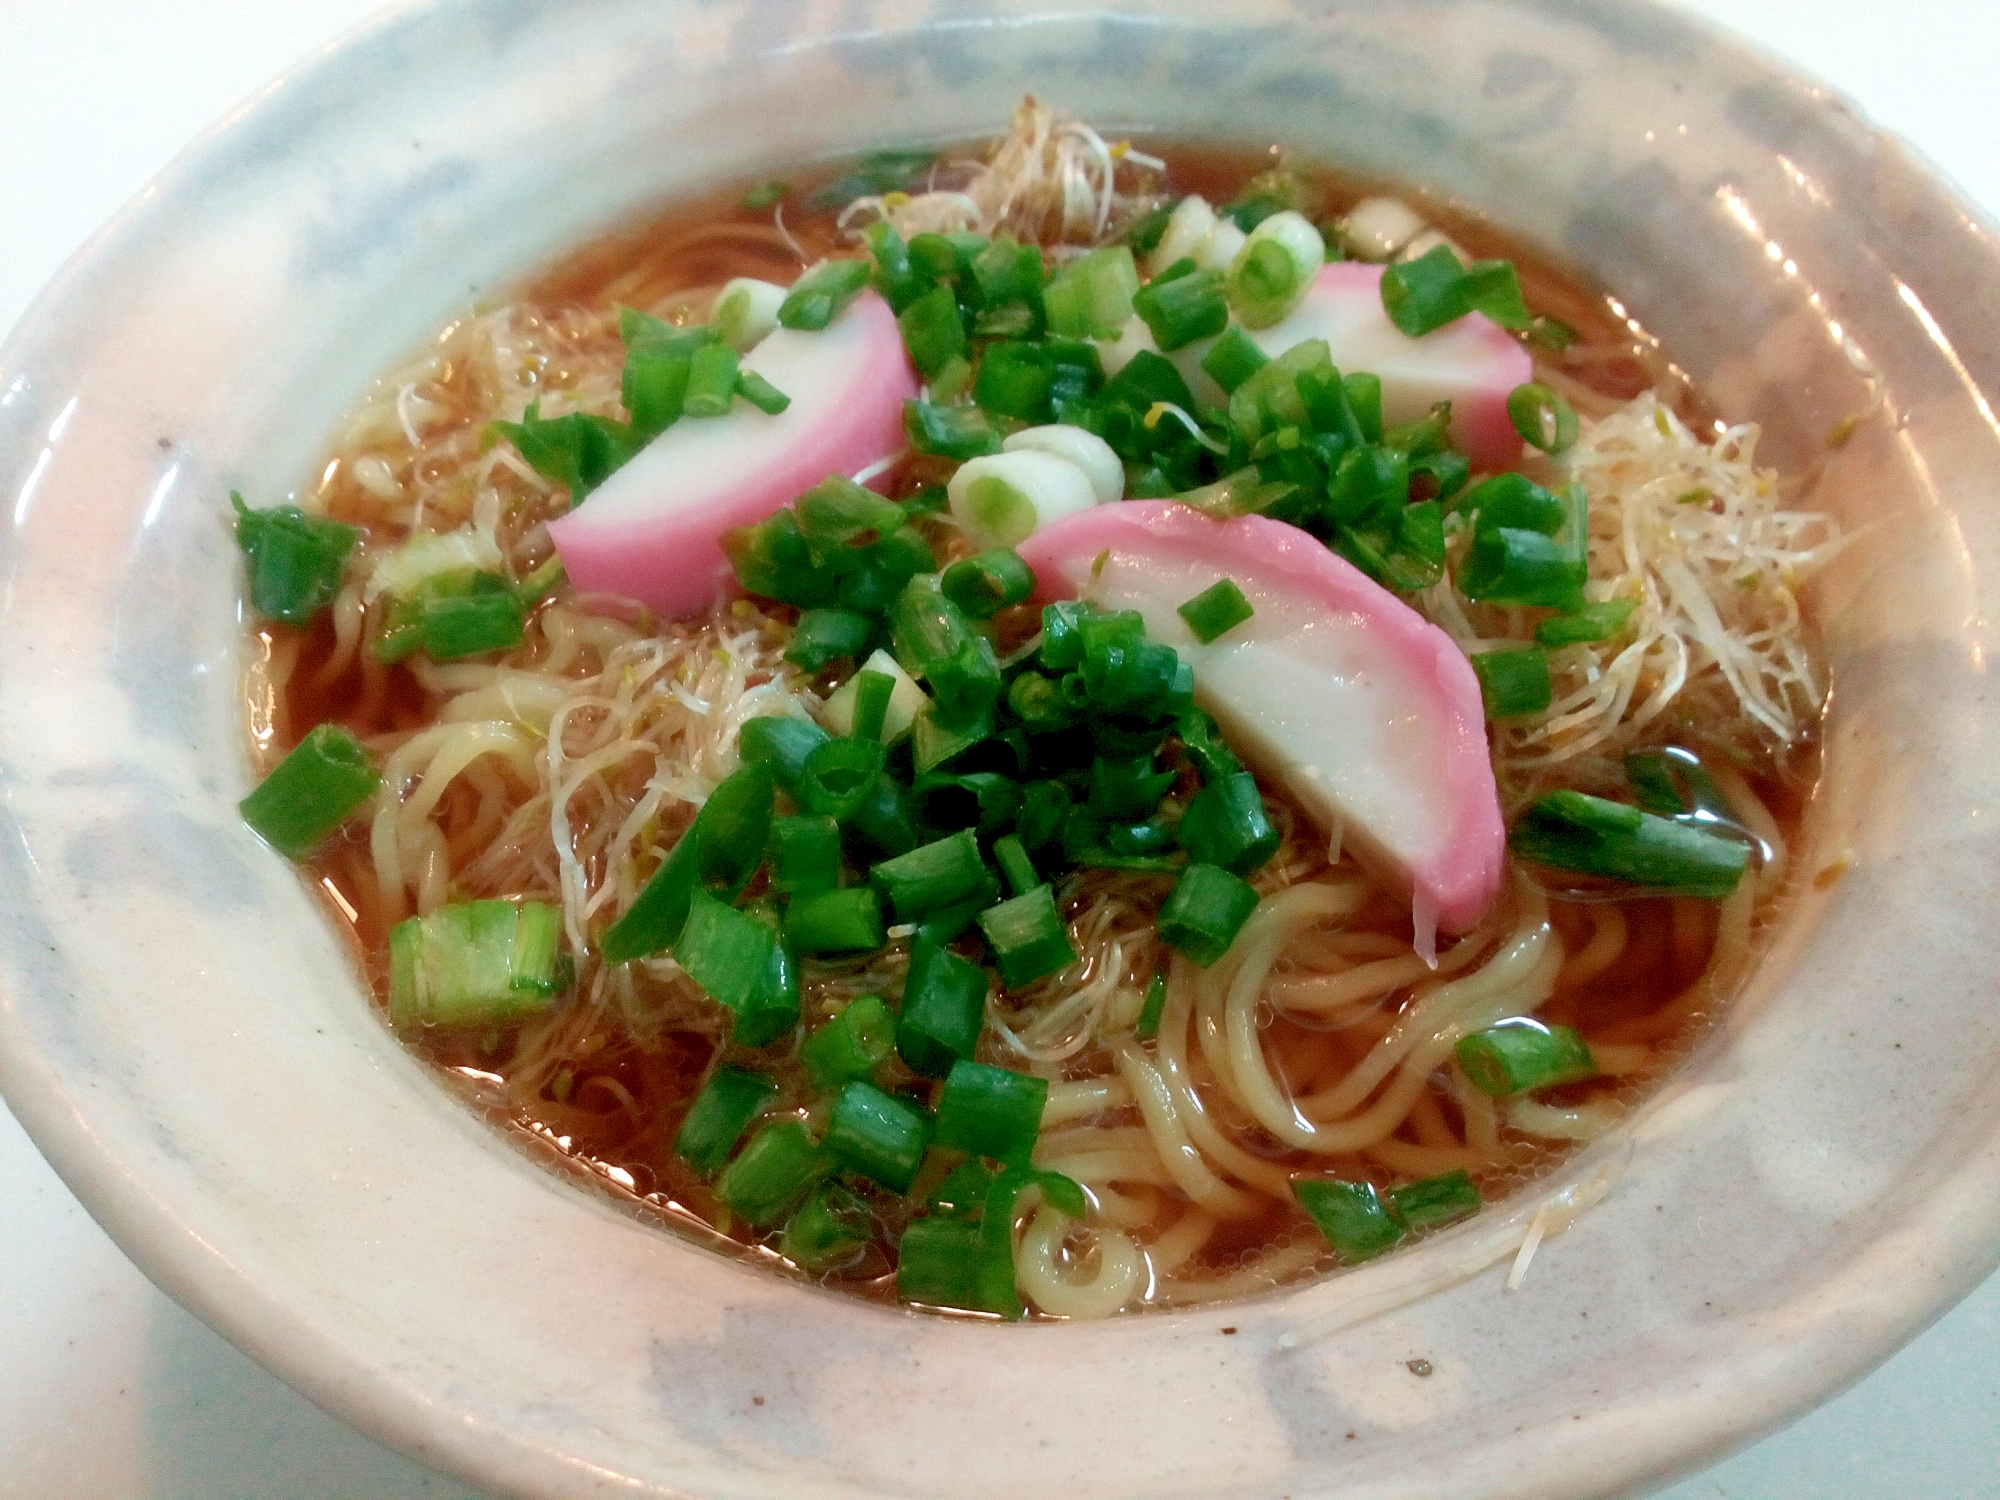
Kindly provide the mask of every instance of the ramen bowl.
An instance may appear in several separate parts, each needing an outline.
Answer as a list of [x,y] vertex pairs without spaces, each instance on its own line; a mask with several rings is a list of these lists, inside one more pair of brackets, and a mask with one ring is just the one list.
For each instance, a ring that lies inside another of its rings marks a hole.
[[[1642,4],[1432,3],[1048,8],[989,0],[935,9],[613,1],[589,7],[470,0],[405,9],[312,61],[196,145],[47,291],[0,356],[0,787],[0,1087],[77,1195],[156,1282],[314,1400],[389,1444],[508,1496],[996,1496],[1584,1497],[1634,1491],[1746,1441],[1856,1379],[1991,1270],[2000,1253],[2000,1027],[1988,896],[2000,871],[2000,737],[1984,699],[2000,525],[2000,276],[1988,226],[1836,100],[1675,15]],[[1798,858],[1814,878],[1783,913],[1749,989],[1663,1089],[1551,1179],[1400,1256],[1243,1302],[1092,1324],[1001,1326],[915,1315],[826,1294],[682,1241],[546,1170],[447,1095],[381,1024],[313,894],[236,817],[250,780],[229,489],[267,497],[303,487],[330,428],[374,374],[466,303],[658,201],[835,153],[989,133],[1027,91],[1106,127],[1302,153],[1440,192],[1605,284],[1727,414],[1764,424],[1764,453],[1860,537],[1813,594],[1836,686]]]

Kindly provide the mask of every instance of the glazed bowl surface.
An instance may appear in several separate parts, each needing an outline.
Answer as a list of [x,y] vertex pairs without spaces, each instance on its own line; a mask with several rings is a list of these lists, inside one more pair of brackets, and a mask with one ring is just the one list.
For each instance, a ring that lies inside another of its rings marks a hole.
[[[90,1210],[159,1284],[322,1405],[405,1451],[507,1495],[1010,1496],[1586,1497],[1634,1491],[1744,1441],[1856,1379],[2000,1260],[2000,1020],[1989,936],[2000,740],[1984,695],[2000,533],[2000,279],[1990,227],[1834,98],[1672,13],[1638,3],[1439,0],[1050,7],[996,0],[941,5],[458,0],[403,9],[300,67],[204,138],[69,267],[0,353],[0,1088]],[[1298,151],[1450,196],[1603,282],[1729,415],[1764,424],[1764,452],[1861,537],[1813,595],[1835,679],[1823,780],[1800,834],[1805,869],[1848,868],[1786,911],[1749,993],[1663,1091],[1543,1188],[1389,1261],[1253,1301],[1093,1325],[997,1327],[908,1315],[827,1295],[715,1257],[557,1179],[448,1097],[379,1025],[312,895],[235,817],[249,784],[230,488],[261,498],[304,488],[330,428],[375,373],[468,303],[650,204],[856,148],[986,135],[1027,91],[1112,130]],[[1551,1191],[1603,1196],[1505,1292],[1506,1250]]]

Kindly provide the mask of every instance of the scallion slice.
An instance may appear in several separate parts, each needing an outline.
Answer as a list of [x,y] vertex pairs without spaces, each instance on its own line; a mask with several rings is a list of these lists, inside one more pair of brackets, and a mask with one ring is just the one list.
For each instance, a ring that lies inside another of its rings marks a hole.
[[1002,434],[983,409],[976,406],[946,406],[918,400],[905,403],[905,430],[912,446],[917,452],[961,461],[1002,452]]
[[1200,271],[1190,269],[1190,274],[1156,277],[1132,297],[1133,309],[1146,323],[1160,352],[1169,353],[1199,339],[1221,334],[1229,323],[1229,307],[1224,295],[1222,273],[1214,270]]
[[940,285],[911,302],[898,317],[898,323],[913,363],[926,376],[934,376],[953,358],[961,355],[966,347],[965,329],[952,287]]
[[1233,579],[1225,577],[1179,606],[1177,612],[1201,644],[1208,644],[1254,615],[1253,609]]
[[1007,988],[1018,989],[1059,971],[1074,961],[1077,955],[1054,903],[1052,888],[1045,884],[982,911],[976,919],[988,942],[994,965]]
[[820,1275],[851,1265],[874,1237],[874,1221],[867,1205],[856,1193],[837,1183],[828,1183],[813,1192],[786,1223],[778,1248],[784,1257],[809,1274]]
[[447,905],[400,923],[391,931],[390,1020],[403,1033],[421,1028],[458,1029],[507,1026],[544,1011],[568,980],[560,946],[561,913],[548,903],[484,900]]
[[857,259],[825,260],[799,277],[778,310],[778,322],[784,328],[808,331],[823,330],[868,284],[871,272],[869,262]]
[[682,414],[689,418],[710,418],[726,415],[733,405],[738,383],[738,353],[730,344],[717,341],[698,348],[690,358],[688,376],[682,403]]
[[1412,1233],[1422,1233],[1457,1222],[1478,1212],[1482,1205],[1481,1195],[1468,1174],[1462,1169],[1409,1183],[1391,1190],[1388,1196],[1390,1207]]
[[1035,589],[1035,574],[1012,548],[994,548],[957,561],[945,570],[941,577],[941,592],[972,619],[987,619],[1001,610],[1025,602]]
[[796,798],[807,758],[813,750],[831,738],[825,729],[807,719],[776,715],[755,717],[746,721],[739,732],[739,752],[745,764],[768,764],[777,785]]
[[1495,649],[1471,654],[1470,660],[1480,685],[1486,716],[1493,721],[1522,717],[1547,711],[1553,698],[1547,650],[1539,646]]
[[239,803],[239,812],[256,834],[281,853],[295,860],[305,859],[376,791],[381,778],[371,757],[345,728],[328,722],[312,729],[259,786]]
[[994,841],[994,857],[1015,896],[1024,895],[1043,883],[1041,878],[1020,838],[1013,833]]
[[859,1079],[846,1085],[838,1096],[829,1117],[822,1145],[840,1164],[897,1193],[907,1192],[924,1155],[928,1132],[924,1114],[908,1102]]
[[236,514],[233,534],[246,559],[252,603],[260,615],[299,627],[307,623],[338,593],[345,561],[360,534],[355,529],[325,517],[311,516],[292,505],[252,511],[238,493],[231,491],[231,502]]
[[1734,890],[1749,862],[1750,846],[1743,841],[1649,813],[1632,806],[1566,790],[1546,794],[1530,807],[1509,838],[1517,856],[1529,862],[1712,899],[1724,898]]
[[1143,1041],[1156,1037],[1163,1016],[1167,986],[1165,973],[1156,972],[1148,984],[1140,1014],[1135,1025],[1135,1035]]
[[1638,602],[1630,597],[1585,604],[1572,612],[1545,618],[1536,628],[1535,640],[1538,645],[1553,648],[1574,644],[1612,640],[1621,634]]
[[980,967],[921,936],[913,943],[897,1030],[897,1049],[904,1062],[923,1077],[946,1077],[956,1059],[972,1057],[983,1025],[988,985],[986,974]]
[[989,878],[974,830],[968,828],[874,865],[869,873],[870,882],[888,905],[897,923],[914,922],[935,911],[966,899],[983,887]]
[[802,1121],[782,1120],[765,1127],[725,1169],[716,1184],[716,1195],[733,1213],[755,1227],[764,1228],[779,1222],[816,1182],[833,1169],[831,1159],[815,1144]]
[[963,1150],[972,1155],[1024,1167],[1029,1164],[1049,1090],[1048,1080],[963,1059],[953,1064],[938,1101],[935,1137],[937,1144]]
[[1225,954],[1258,902],[1257,892],[1246,882],[1218,866],[1196,863],[1186,868],[1158,916],[1158,931],[1163,942],[1185,953],[1203,968],[1210,967]]
[[895,1020],[881,998],[872,995],[855,998],[832,1020],[810,1033],[801,1045],[800,1057],[814,1088],[827,1093],[852,1080],[869,1077],[894,1051]]
[[811,751],[805,760],[795,793],[806,812],[845,821],[857,811],[886,765],[886,749],[879,741],[853,737],[828,740]]
[[883,946],[885,935],[878,898],[874,889],[864,886],[841,890],[828,890],[794,897],[785,912],[784,933],[797,952],[808,954],[872,951]]
[[905,1303],[985,1312],[982,1281],[985,1247],[978,1224],[954,1218],[931,1216],[914,1220],[907,1226],[898,1245],[897,1296]]
[[1133,299],[1141,284],[1130,246],[1110,245],[1083,255],[1061,267],[1045,286],[1042,295],[1051,332],[1073,338],[1116,338],[1134,311]]
[[1395,1246],[1407,1231],[1372,1183],[1299,1175],[1291,1178],[1292,1191],[1341,1261],[1350,1265],[1370,1259]]
[[724,1066],[712,1074],[692,1103],[674,1139],[674,1150],[698,1175],[709,1177],[722,1168],[744,1132],[777,1092],[777,1085],[763,1075],[736,1066]]
[[1236,876],[1248,876],[1275,853],[1282,839],[1268,815],[1254,777],[1246,771],[1211,780],[1188,805],[1178,831],[1180,843],[1196,863],[1217,866]]
[[843,658],[858,661],[865,657],[877,623],[865,614],[842,608],[821,608],[801,612],[792,640],[784,652],[785,659],[808,673],[817,673],[833,662]]
[[1562,452],[1575,444],[1579,433],[1579,419],[1573,407],[1546,385],[1530,381],[1510,391],[1506,406],[1510,421],[1524,441],[1546,453],[1554,454]]
[[1589,1048],[1578,1031],[1568,1026],[1549,1026],[1530,1017],[1514,1017],[1459,1039],[1454,1054],[1469,1081],[1489,1095],[1503,1097],[1530,1090],[1574,1082],[1596,1076],[1598,1069]]
[[673,947],[674,958],[697,985],[734,1013],[746,1011],[767,970],[775,938],[770,928],[748,913],[730,907],[701,889],[692,892],[686,922]]

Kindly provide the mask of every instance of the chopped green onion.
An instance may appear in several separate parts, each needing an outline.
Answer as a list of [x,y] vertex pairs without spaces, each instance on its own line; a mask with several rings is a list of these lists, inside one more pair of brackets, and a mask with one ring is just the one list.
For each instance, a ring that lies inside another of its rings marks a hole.
[[1470,478],[1470,463],[1462,456],[1449,448],[1412,458],[1409,465],[1410,493],[1413,500],[1449,501],[1461,491]]
[[1391,1209],[1413,1233],[1422,1233],[1457,1222],[1478,1212],[1484,1201],[1469,1175],[1462,1169],[1412,1182],[1391,1190],[1389,1200]]
[[1037,672],[1023,670],[1009,686],[1007,700],[1009,709],[1022,724],[1032,730],[1043,731],[1063,728],[1073,719],[1073,712],[1061,689],[1055,681]]
[[1578,1031],[1568,1026],[1548,1026],[1529,1017],[1516,1017],[1459,1039],[1454,1053],[1468,1080],[1487,1094],[1498,1097],[1589,1079],[1599,1072],[1589,1048]]
[[954,402],[965,392],[973,377],[973,368],[962,353],[951,355],[928,381],[928,395],[933,402],[947,404]]
[[884,775],[877,778],[846,823],[844,831],[855,836],[857,862],[876,857],[893,857],[909,852],[918,845],[918,836],[903,789],[893,776]]
[[986,1309],[982,1272],[987,1256],[979,1225],[963,1220],[933,1216],[916,1219],[906,1227],[898,1247],[897,1294],[902,1302],[977,1311]]
[[872,951],[884,945],[884,931],[878,897],[873,889],[865,886],[841,890],[829,890],[793,898],[785,913],[784,933],[797,952],[809,954]]
[[830,739],[810,752],[804,764],[795,794],[806,812],[845,821],[859,809],[886,765],[886,749],[879,741],[857,738]]
[[988,942],[994,964],[1004,986],[1017,990],[1061,970],[1077,959],[1066,928],[1055,906],[1051,887],[1045,884],[982,911],[976,919]]
[[1223,740],[1214,719],[1198,707],[1188,706],[1177,713],[1175,728],[1185,753],[1205,784],[1239,773],[1243,770],[1242,764]]
[[929,1212],[951,1218],[976,1219],[985,1205],[998,1174],[995,1170],[974,1156],[962,1162],[927,1197],[926,1207]]
[[822,330],[867,286],[870,278],[870,264],[857,258],[823,261],[797,279],[779,309],[778,320],[783,328],[808,331]]
[[795,628],[792,641],[784,653],[785,659],[808,673],[817,673],[833,662],[843,658],[859,661],[865,656],[875,631],[875,621],[857,611],[835,608],[822,608],[802,611]]
[[969,929],[979,914],[1004,895],[998,884],[988,872],[983,875],[980,890],[963,901],[934,911],[916,925],[916,936],[928,942],[947,947]]
[[544,1011],[568,981],[560,949],[561,911],[548,903],[482,900],[441,906],[425,916],[408,918],[391,930],[390,1021],[404,1033],[423,1027],[446,1029],[506,1026]]
[[882,738],[890,704],[897,685],[897,678],[889,673],[864,668],[852,679],[855,689],[852,719],[852,736],[857,739],[879,742]]
[[1352,1264],[1370,1259],[1393,1247],[1407,1232],[1373,1184],[1302,1175],[1291,1178],[1293,1193],[1342,1262]]
[[1221,334],[1229,324],[1229,307],[1223,295],[1223,276],[1219,271],[1196,271],[1170,279],[1158,276],[1131,298],[1134,310],[1145,321],[1160,352],[1169,353],[1199,339]]
[[806,719],[780,715],[756,717],[746,721],[739,732],[739,752],[745,764],[766,764],[770,766],[776,785],[796,797],[806,760],[812,751],[831,738],[826,730]]
[[870,883],[888,904],[898,924],[913,922],[932,912],[966,899],[982,888],[989,879],[974,830],[969,828],[876,864],[869,872]]
[[715,342],[703,346],[692,354],[682,405],[683,415],[690,418],[708,418],[726,415],[733,405],[738,383],[738,353],[727,343]]
[[1023,848],[1031,854],[1047,845],[1057,836],[1071,805],[1070,793],[1059,781],[1046,780],[1030,783],[1023,787],[1021,809],[1016,819],[1014,835]]
[[1049,1090],[1048,1080],[963,1059],[953,1064],[938,1101],[935,1137],[938,1144],[1019,1167],[1029,1165]]
[[1579,568],[1572,550],[1559,540],[1538,531],[1481,525],[1476,529],[1472,546],[1458,573],[1458,587],[1467,599],[1483,602],[1544,606],[1573,611],[1583,605],[1582,586],[1588,569]]
[[974,631],[960,608],[942,593],[938,576],[926,574],[911,579],[891,609],[890,622],[896,657],[916,676],[926,679],[940,712],[947,720],[960,722],[992,704],[1000,695],[1002,683],[997,659],[990,640]]
[[852,1080],[869,1077],[894,1051],[895,1020],[881,998],[870,995],[854,999],[832,1020],[810,1033],[800,1047],[800,1057],[814,1088],[826,1093]]
[[1487,718],[1495,720],[1523,717],[1547,711],[1553,698],[1547,650],[1538,646],[1490,650],[1472,654],[1470,660],[1478,679]]
[[983,1024],[988,985],[985,970],[920,935],[912,946],[896,1038],[899,1055],[914,1072],[932,1078],[946,1077],[956,1059],[973,1057]]
[[525,576],[514,589],[525,611],[530,610],[564,581],[566,573],[560,557],[551,556]]
[[1082,600],[1064,600],[1045,605],[1042,615],[1042,640],[1038,652],[1042,664],[1047,670],[1057,672],[1072,670],[1081,665],[1083,651],[1082,622],[1096,613],[1094,606]]
[[[789,942],[779,935],[771,946],[770,957],[742,1009],[736,1013],[732,1038],[739,1047],[755,1048],[766,1046],[796,1030],[801,1015],[801,995],[797,962]],[[776,924],[767,909],[754,919],[776,933]]]
[[1013,302],[1032,301],[1040,296],[1044,277],[1043,255],[1038,245],[1016,243],[1010,236],[1001,235],[973,259],[972,272],[981,303],[990,308]]
[[1244,325],[1251,328],[1268,328],[1280,322],[1300,304],[1326,258],[1324,242],[1316,228],[1297,211],[1287,210],[1269,215],[1255,226],[1227,269],[1228,302]]
[[941,831],[967,829],[988,838],[1013,822],[1021,803],[1020,789],[1009,777],[991,771],[961,774],[932,772],[919,778],[911,793],[913,811],[921,827]]
[[754,1227],[763,1228],[779,1222],[816,1182],[830,1171],[833,1164],[812,1139],[803,1123],[793,1118],[766,1126],[723,1172],[716,1184],[716,1195],[732,1212]]
[[258,836],[290,859],[303,860],[373,794],[381,777],[371,757],[347,730],[330,722],[314,727],[258,787],[239,803],[239,812]]
[[1112,245],[1095,250],[1062,266],[1044,287],[1042,295],[1051,332],[1073,338],[1115,338],[1134,312],[1133,299],[1141,286],[1130,246]]
[[1089,772],[1089,791],[1085,809],[1094,818],[1132,820],[1149,817],[1178,777],[1172,770],[1154,771],[1151,756],[1141,756],[1126,760],[1115,760],[1100,755],[1094,759]]
[[[607,964],[628,962],[674,945],[679,940],[696,886],[704,884],[721,888],[733,898],[761,864],[770,836],[774,799],[773,769],[745,755],[746,763],[714,789],[693,822],[623,916],[604,932],[599,947]],[[806,725],[814,734],[825,736],[816,726]],[[777,724],[776,719],[751,722]]]
[[569,489],[572,508],[581,503],[644,445],[642,440],[625,423],[576,411],[555,419],[541,419],[538,401],[530,403],[520,423],[494,421],[489,430],[514,443],[524,459],[542,476]]
[[1147,987],[1141,1011],[1135,1026],[1135,1035],[1143,1041],[1156,1037],[1163,1015],[1166,998],[1167,982],[1164,973],[1156,972]]
[[735,392],[759,410],[768,415],[777,415],[789,408],[791,397],[779,390],[761,375],[754,371],[740,370],[736,377]]
[[1221,867],[1196,863],[1188,865],[1161,911],[1157,922],[1160,939],[1206,968],[1218,961],[1226,952],[1258,903],[1257,892],[1246,882]]
[[1014,1227],[1020,1212],[1019,1200],[1031,1188],[1039,1191],[1044,1202],[1072,1218],[1082,1218],[1087,1208],[1081,1187],[1074,1180],[1055,1172],[1038,1172],[1022,1165],[1009,1165],[995,1178],[983,1209],[979,1231],[984,1250],[978,1276],[978,1306],[1010,1320],[1019,1318],[1025,1312],[1017,1290],[1013,1253]]
[[822,1145],[841,1165],[896,1193],[907,1192],[923,1159],[928,1131],[925,1117],[919,1109],[865,1081],[856,1080],[844,1086],[830,1113]]
[[700,883],[698,853],[700,842],[696,827],[690,827],[647,881],[630,908],[603,932],[599,940],[600,955],[607,965],[631,962],[674,945],[684,928],[691,899]]
[[940,721],[933,708],[919,713],[912,724],[913,761],[917,773],[923,774],[949,764],[993,735],[995,725],[993,710],[989,707],[949,726]]
[[972,619],[986,619],[1004,609],[1023,602],[1033,593],[1036,580],[1033,572],[1012,548],[993,548],[953,563],[941,576],[941,592]]
[[1546,453],[1559,453],[1574,445],[1579,434],[1579,419],[1573,407],[1547,386],[1539,383],[1527,383],[1512,389],[1506,404],[1510,421],[1523,440]]
[[904,342],[918,371],[928,376],[936,374],[949,360],[962,354],[966,346],[966,336],[957,301],[950,287],[940,285],[910,303],[897,318]]
[[249,510],[239,493],[231,491],[231,501],[236,513],[234,532],[238,546],[245,555],[252,603],[260,615],[299,627],[309,622],[338,592],[346,558],[360,535],[355,529],[324,517],[311,516],[294,506]]
[[1547,618],[1537,626],[1535,638],[1538,645],[1550,648],[1615,639],[1623,631],[1638,602],[1630,597],[1585,604],[1572,612]]
[[1020,838],[1012,833],[995,841],[993,850],[995,860],[1015,896],[1024,895],[1042,884],[1042,880]]
[[761,1111],[777,1095],[777,1086],[768,1077],[734,1066],[723,1066],[712,1075],[696,1097],[674,1138],[674,1150],[699,1176],[710,1177],[725,1165],[736,1143]]
[[973,394],[977,405],[999,416],[1033,424],[1048,420],[1055,374],[1047,353],[1037,345],[1014,340],[990,344],[983,355]]
[[1254,610],[1233,579],[1225,577],[1178,607],[1177,612],[1202,644],[1208,644],[1254,615]]
[[748,913],[730,907],[699,888],[691,893],[687,919],[673,949],[675,959],[697,985],[735,1014],[747,1011],[766,974],[776,939],[770,928]]
[[1274,855],[1282,839],[1270,820],[1254,777],[1249,772],[1239,772],[1210,781],[1188,805],[1179,828],[1179,841],[1196,863],[1217,866],[1237,876],[1247,876]]
[[503,578],[483,573],[475,574],[463,591],[427,593],[420,598],[418,632],[424,651],[435,661],[443,662],[514,647],[522,641],[526,609],[521,600]]
[[1662,752],[1628,755],[1623,762],[1626,776],[1644,810],[1674,819],[1689,816],[1694,822],[1735,826],[1735,815],[1726,797],[1692,752],[1671,746]]
[[833,474],[800,497],[795,506],[798,527],[815,565],[822,565],[856,543],[897,532],[905,520],[900,506],[853,480]]
[[923,401],[910,401],[905,404],[905,429],[911,445],[917,452],[961,461],[1002,452],[1002,435],[985,411],[976,406],[942,406]]
[[1738,884],[1752,851],[1746,842],[1571,790],[1546,794],[1530,807],[1509,838],[1516,855],[1530,862],[1713,899],[1727,896]]
[[1203,356],[1200,362],[1202,369],[1212,377],[1225,392],[1232,392],[1259,369],[1269,362],[1269,358],[1241,326],[1232,324]]
[[1519,329],[1530,325],[1513,267],[1508,262],[1492,260],[1463,265],[1448,245],[1438,244],[1422,256],[1385,267],[1382,279],[1382,301],[1387,316],[1406,335],[1417,338],[1477,310],[1503,327]]
[[809,1274],[820,1275],[849,1266],[875,1237],[874,1220],[865,1202],[851,1190],[837,1183],[821,1185],[798,1209],[786,1223],[778,1248],[784,1257]]

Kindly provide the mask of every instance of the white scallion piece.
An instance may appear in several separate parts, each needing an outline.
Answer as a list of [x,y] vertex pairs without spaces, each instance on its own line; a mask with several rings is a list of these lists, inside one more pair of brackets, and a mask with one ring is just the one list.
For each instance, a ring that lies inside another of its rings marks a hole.
[[1190,195],[1180,200],[1171,213],[1163,235],[1147,259],[1146,269],[1149,277],[1157,275],[1181,259],[1196,257],[1219,222],[1214,210],[1202,196]]
[[1229,265],[1225,287],[1226,295],[1240,322],[1253,329],[1275,326],[1300,305],[1325,259],[1325,245],[1317,229],[1299,213],[1287,209],[1267,217],[1251,232]]
[[1397,199],[1388,197],[1369,197],[1357,203],[1342,222],[1342,237],[1349,254],[1358,259],[1374,262],[1387,262],[1427,227],[1426,221],[1407,205]]
[[1020,449],[966,461],[946,486],[952,513],[977,549],[1014,545],[1054,520],[1093,507],[1098,499],[1088,474],[1073,461],[1044,452]]
[[753,278],[738,277],[728,282],[715,303],[713,318],[723,339],[740,353],[747,353],[778,325],[778,312],[788,293],[787,288]]
[[1123,464],[1103,438],[1083,428],[1066,424],[1050,424],[1021,430],[1003,439],[1003,450],[1010,452],[1027,450],[1046,453],[1071,462],[1083,471],[1099,504],[1116,502],[1123,498],[1125,477]]

